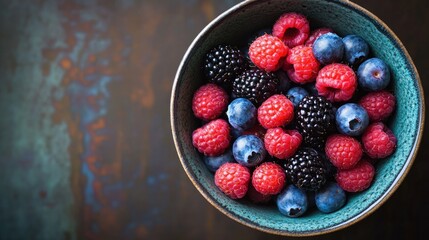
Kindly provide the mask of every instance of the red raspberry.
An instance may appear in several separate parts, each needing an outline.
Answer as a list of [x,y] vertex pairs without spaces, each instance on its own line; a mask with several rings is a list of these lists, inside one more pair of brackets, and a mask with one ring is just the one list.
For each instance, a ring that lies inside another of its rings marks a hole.
[[243,198],[246,194],[248,190],[250,179],[250,172],[248,168],[237,163],[225,163],[215,172],[215,176],[214,178],[216,186],[224,193],[228,196],[233,199],[238,199]]
[[311,48],[313,44],[317,39],[317,38],[324,34],[329,33],[333,33],[333,30],[329,28],[320,28],[311,32],[310,36],[309,37],[305,43],[305,46],[310,46]]
[[256,66],[265,71],[270,72],[276,71],[282,66],[284,59],[288,53],[288,49],[289,50],[279,38],[266,34],[259,37],[250,45],[249,52],[249,56],[251,60]]
[[267,195],[272,195],[277,194],[281,191],[284,186],[286,182],[286,176],[284,171],[281,166],[275,163],[271,162],[265,162],[257,167],[254,171],[252,177],[252,184],[257,191],[262,194]]
[[250,184],[248,189],[247,194],[248,199],[254,203],[262,204],[265,203],[269,202],[272,198],[273,195],[265,195],[260,193],[254,188],[252,184]]
[[342,64],[338,63],[334,63],[324,67],[320,70],[316,79],[316,88],[318,91],[319,95],[326,97],[329,100],[333,102],[346,101],[351,99],[357,87],[357,83],[356,76],[353,70],[349,66]]
[[277,20],[273,27],[272,31],[273,35],[283,40],[283,41],[287,47],[292,48],[299,45],[303,45],[307,39],[310,32],[310,28],[309,23],[307,19],[304,15],[296,13],[285,13]]
[[367,160],[363,159],[355,165],[352,169],[344,170],[339,170],[335,177],[338,184],[342,189],[348,192],[359,192],[364,190],[368,188],[371,184],[373,180],[375,173],[375,169],[372,164],[370,164]]
[[369,93],[362,98],[359,103],[367,112],[369,117],[371,121],[381,121],[387,119],[391,114],[394,111],[396,103],[396,99],[394,95],[389,92],[385,91],[379,91],[377,92],[373,92]]
[[358,140],[348,136],[339,134],[335,134],[328,137],[325,147],[325,152],[327,157],[336,168],[341,169],[349,169],[355,166],[361,158],[363,153],[361,145]]
[[264,101],[258,109],[258,120],[262,127],[266,128],[266,129],[278,127],[285,125],[289,123],[293,120],[294,114],[294,110],[293,103],[285,96],[281,94],[277,94],[272,96]]
[[320,64],[315,57],[313,53],[312,48],[306,46],[300,45],[295,47],[290,50],[287,58],[283,67],[284,70],[287,71],[289,78],[294,82],[302,84],[307,83],[314,81],[320,68]]
[[225,120],[221,119],[217,119],[210,122],[199,128],[194,131],[192,136],[193,144],[198,150],[200,152],[207,156],[217,156],[221,154],[229,147],[230,143],[230,128],[228,124]]
[[224,112],[228,105],[228,95],[225,90],[218,86],[214,84],[206,84],[199,88],[194,94],[192,104],[192,109],[196,117],[203,120],[208,121],[212,120],[217,118]]
[[368,156],[375,159],[379,159],[384,158],[390,155],[395,151],[396,147],[397,140],[392,131],[388,128],[381,122],[376,122],[369,125],[363,134],[362,139],[363,147]]
[[281,159],[285,159],[291,157],[296,151],[299,147],[302,141],[302,137],[300,133],[296,130],[283,130],[281,127],[276,128],[268,129],[265,135],[264,140],[264,144],[267,151],[271,156]]

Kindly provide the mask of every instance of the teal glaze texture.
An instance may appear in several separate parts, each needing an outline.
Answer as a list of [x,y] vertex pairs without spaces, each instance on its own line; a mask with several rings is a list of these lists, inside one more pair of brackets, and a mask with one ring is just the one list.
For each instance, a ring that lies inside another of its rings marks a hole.
[[[405,176],[413,162],[423,130],[424,107],[423,94],[418,74],[408,54],[396,36],[379,20],[366,10],[350,2],[345,1],[311,0],[272,0],[270,1],[249,1],[241,3],[220,16],[204,29],[189,48],[177,73],[172,92],[171,107],[172,130],[177,150],[183,166],[190,179],[207,200],[228,216],[246,225],[264,231],[280,235],[299,236],[316,235],[342,229],[362,219],[379,207],[394,192]],[[253,33],[268,26],[272,26],[276,19],[284,12],[300,12],[308,17],[312,27],[330,26],[341,36],[348,34],[356,34],[362,36],[369,44],[373,55],[383,59],[390,67],[394,91],[397,98],[397,108],[392,120],[388,124],[398,138],[398,148],[392,156],[378,163],[374,183],[370,188],[359,194],[350,195],[347,204],[341,210],[328,214],[313,211],[300,218],[286,218],[273,206],[259,206],[242,200],[238,201],[230,199],[220,192],[214,184],[213,175],[205,167],[201,157],[192,145],[191,134],[198,124],[190,109],[193,92],[205,82],[202,70],[203,55],[211,48],[220,43],[238,44]]]

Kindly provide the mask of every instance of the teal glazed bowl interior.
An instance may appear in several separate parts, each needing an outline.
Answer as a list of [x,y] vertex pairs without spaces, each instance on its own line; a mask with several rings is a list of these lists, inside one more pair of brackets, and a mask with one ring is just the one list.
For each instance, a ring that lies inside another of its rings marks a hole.
[[[183,167],[190,179],[203,196],[215,207],[227,216],[247,226],[278,235],[297,236],[317,235],[345,228],[367,216],[383,204],[397,188],[408,172],[414,160],[423,133],[424,111],[423,91],[415,66],[401,42],[387,26],[375,16],[363,8],[349,1],[319,0],[257,0],[242,2],[225,12],[209,24],[195,39],[186,53],[179,67],[172,90],[171,105],[171,122],[173,136],[178,154]],[[286,12],[298,12],[307,16],[312,27],[327,26],[332,28],[341,36],[352,34],[360,35],[369,43],[373,55],[383,59],[390,67],[392,78],[392,87],[397,98],[397,109],[389,125],[398,139],[397,149],[393,155],[377,164],[375,180],[370,188],[358,194],[350,194],[346,206],[334,213],[326,214],[314,210],[299,218],[288,218],[281,214],[274,205],[266,206],[253,204],[245,200],[233,200],[224,195],[214,184],[213,174],[208,171],[200,154],[192,145],[192,131],[201,125],[193,115],[191,108],[191,102],[194,91],[206,82],[202,69],[203,56],[208,50],[221,43],[240,44],[253,33],[272,25],[279,16]]]

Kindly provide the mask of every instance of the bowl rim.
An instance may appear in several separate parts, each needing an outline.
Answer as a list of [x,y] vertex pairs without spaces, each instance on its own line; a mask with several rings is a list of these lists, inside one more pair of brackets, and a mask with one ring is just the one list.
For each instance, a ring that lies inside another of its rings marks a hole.
[[348,0],[326,0],[341,4],[365,15],[373,22],[383,27],[387,34],[397,45],[400,48],[408,62],[414,75],[418,89],[418,96],[421,101],[419,110],[418,125],[419,130],[409,155],[404,166],[390,186],[381,196],[366,209],[360,213],[344,222],[334,226],[317,231],[299,232],[293,232],[277,230],[262,226],[243,219],[239,216],[227,210],[218,203],[197,180],[191,169],[186,165],[177,134],[175,115],[176,109],[175,102],[177,89],[177,85],[190,55],[197,44],[205,35],[221,21],[231,14],[240,10],[244,7],[259,0],[246,0],[231,7],[219,15],[203,28],[188,47],[181,61],[175,76],[171,92],[170,107],[170,121],[174,143],[181,164],[192,183],[200,193],[211,205],[230,218],[248,227],[264,232],[277,235],[296,237],[315,236],[329,233],[341,230],[358,222],[370,215],[385,203],[398,188],[405,178],[414,162],[418,152],[424,131],[425,115],[425,107],[424,92],[420,77],[416,67],[411,57],[403,44],[393,31],[379,18],[368,10],[361,6]]

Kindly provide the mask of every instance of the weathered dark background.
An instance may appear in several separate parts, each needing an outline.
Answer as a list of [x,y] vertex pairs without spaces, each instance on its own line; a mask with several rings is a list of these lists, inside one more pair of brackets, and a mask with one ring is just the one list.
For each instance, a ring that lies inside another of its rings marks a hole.
[[[200,195],[188,179],[179,163],[171,137],[169,119],[169,98],[174,75],[180,60],[191,41],[205,25],[223,11],[236,4],[239,0],[104,0],[28,0],[24,1],[0,0],[0,239],[271,239],[282,239],[243,226],[221,214]],[[402,185],[387,203],[366,219],[344,230],[317,239],[423,239],[429,225],[429,203],[427,199],[429,176],[429,135],[425,134],[419,154],[411,171]],[[429,93],[429,1],[413,0],[352,0],[377,15],[389,25],[402,41],[415,61],[425,88]]]

